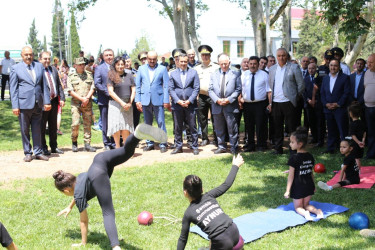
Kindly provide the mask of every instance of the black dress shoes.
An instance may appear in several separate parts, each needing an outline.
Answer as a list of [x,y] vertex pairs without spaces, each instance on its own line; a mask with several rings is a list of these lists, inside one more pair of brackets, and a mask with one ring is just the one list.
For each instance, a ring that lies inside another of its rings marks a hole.
[[43,151],[43,155],[51,155],[51,152],[47,150],[49,149],[46,148],[41,151]]
[[226,153],[226,149],[222,148],[218,148],[218,149],[214,151],[214,154],[217,154]]
[[197,148],[193,150],[193,154],[195,155],[199,155],[199,150]]
[[62,149],[56,148],[55,149],[51,149],[51,153],[64,154],[64,151],[60,150]]
[[183,153],[183,152],[182,148],[176,148],[170,153],[173,154]]
[[154,150],[154,145],[149,145],[151,146],[146,146],[143,150],[143,151],[147,151]]
[[160,150],[161,153],[163,153],[167,152],[167,148],[165,147],[161,147]]
[[36,155],[35,158],[39,160],[49,161],[48,160],[50,159],[46,156],[41,154],[40,155]]
[[28,154],[26,155],[25,156],[23,160],[26,162],[31,162],[32,160],[32,155]]

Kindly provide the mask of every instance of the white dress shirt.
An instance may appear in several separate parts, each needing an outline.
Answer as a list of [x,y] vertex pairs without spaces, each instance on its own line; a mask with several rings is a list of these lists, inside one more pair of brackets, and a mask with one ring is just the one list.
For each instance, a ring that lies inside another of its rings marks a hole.
[[11,68],[15,63],[15,61],[14,60],[10,58],[8,59],[4,58],[0,63],[1,67],[2,65],[2,70],[1,74],[8,75],[10,74]]
[[340,66],[342,70],[343,73],[347,75],[350,75],[351,73],[350,68],[344,63],[340,62]]
[[330,80],[330,92],[332,93],[335,83],[337,79],[338,73],[334,76],[331,75],[331,73],[329,74]]
[[255,102],[262,101],[267,99],[267,93],[272,91],[271,90],[268,81],[269,81],[268,77],[269,77],[267,73],[262,70],[257,70],[259,71],[255,72],[254,79],[254,101],[251,101],[251,89],[252,75],[251,71],[247,70],[249,71],[245,71],[243,75],[244,75],[242,83],[242,96],[245,102]]
[[281,68],[279,64],[277,64],[277,67],[275,75],[274,90],[273,88],[274,94],[273,102],[286,102],[291,101],[286,97],[285,96],[283,90],[283,85],[284,77],[286,69],[286,64],[282,67]]

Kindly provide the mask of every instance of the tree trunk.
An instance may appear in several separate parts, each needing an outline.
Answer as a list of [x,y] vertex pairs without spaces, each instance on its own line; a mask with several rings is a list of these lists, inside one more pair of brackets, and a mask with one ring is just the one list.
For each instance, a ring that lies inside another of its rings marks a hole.
[[[360,53],[367,38],[368,34],[364,34],[364,35],[358,37],[356,42],[351,50],[346,53],[345,62],[350,68],[351,69],[356,59]],[[365,18],[366,21],[372,23],[372,17],[374,13],[374,1],[372,0],[372,1],[368,3],[368,11]]]
[[189,23],[190,23],[189,27],[189,31],[190,39],[192,43],[194,49],[197,55],[198,55],[198,47],[200,46],[200,42],[198,39],[196,31],[196,25],[195,20],[196,22],[195,15],[195,8],[196,8],[195,4],[195,0],[189,0]]
[[272,54],[272,46],[270,34],[270,15],[269,10],[270,12],[270,8],[269,1],[271,0],[266,0],[266,33],[266,54],[267,56],[271,54]]
[[264,55],[266,51],[266,47],[264,42],[263,41],[263,34],[262,30],[264,30],[265,25],[263,17],[264,17],[262,2],[261,0],[251,0],[250,3],[250,13],[251,17],[254,36],[255,55],[259,56],[263,56]]
[[283,17],[282,34],[283,32],[282,47],[284,47],[287,51],[291,51],[291,5],[287,5],[283,13]]

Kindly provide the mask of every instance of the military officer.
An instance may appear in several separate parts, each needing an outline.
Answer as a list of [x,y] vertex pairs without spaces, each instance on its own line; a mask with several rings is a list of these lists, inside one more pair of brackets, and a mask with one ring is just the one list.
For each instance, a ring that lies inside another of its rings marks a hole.
[[[201,56],[201,63],[195,66],[194,68],[197,72],[200,80],[200,90],[198,100],[198,114],[201,128],[202,132],[202,141],[200,145],[203,146],[207,145],[209,143],[208,134],[208,112],[210,109],[212,114],[211,105],[212,101],[208,94],[208,89],[209,87],[211,74],[220,68],[219,65],[211,61],[211,54],[213,50],[210,46],[206,45],[201,45],[198,49]],[[214,143],[217,144],[216,135],[214,131]],[[212,125],[213,123],[213,116],[211,116]],[[215,129],[212,130],[215,131]]]
[[71,103],[72,123],[71,127],[72,127],[71,137],[72,141],[72,152],[78,152],[77,141],[79,131],[80,119],[81,113],[83,118],[84,138],[84,150],[90,152],[94,152],[97,150],[90,145],[91,139],[91,132],[92,110],[92,100],[91,98],[95,90],[94,80],[91,72],[84,70],[85,62],[83,57],[79,57],[74,60],[76,72],[71,73],[68,75],[68,79],[67,83],[68,87],[68,92],[72,97]]

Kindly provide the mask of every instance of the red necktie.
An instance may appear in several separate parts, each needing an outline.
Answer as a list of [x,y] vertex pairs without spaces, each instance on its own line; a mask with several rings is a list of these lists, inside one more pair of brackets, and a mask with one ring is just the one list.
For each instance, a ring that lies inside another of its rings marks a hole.
[[50,74],[48,68],[45,68],[48,78],[50,90],[50,93],[51,99],[55,98],[55,92],[52,79]]

